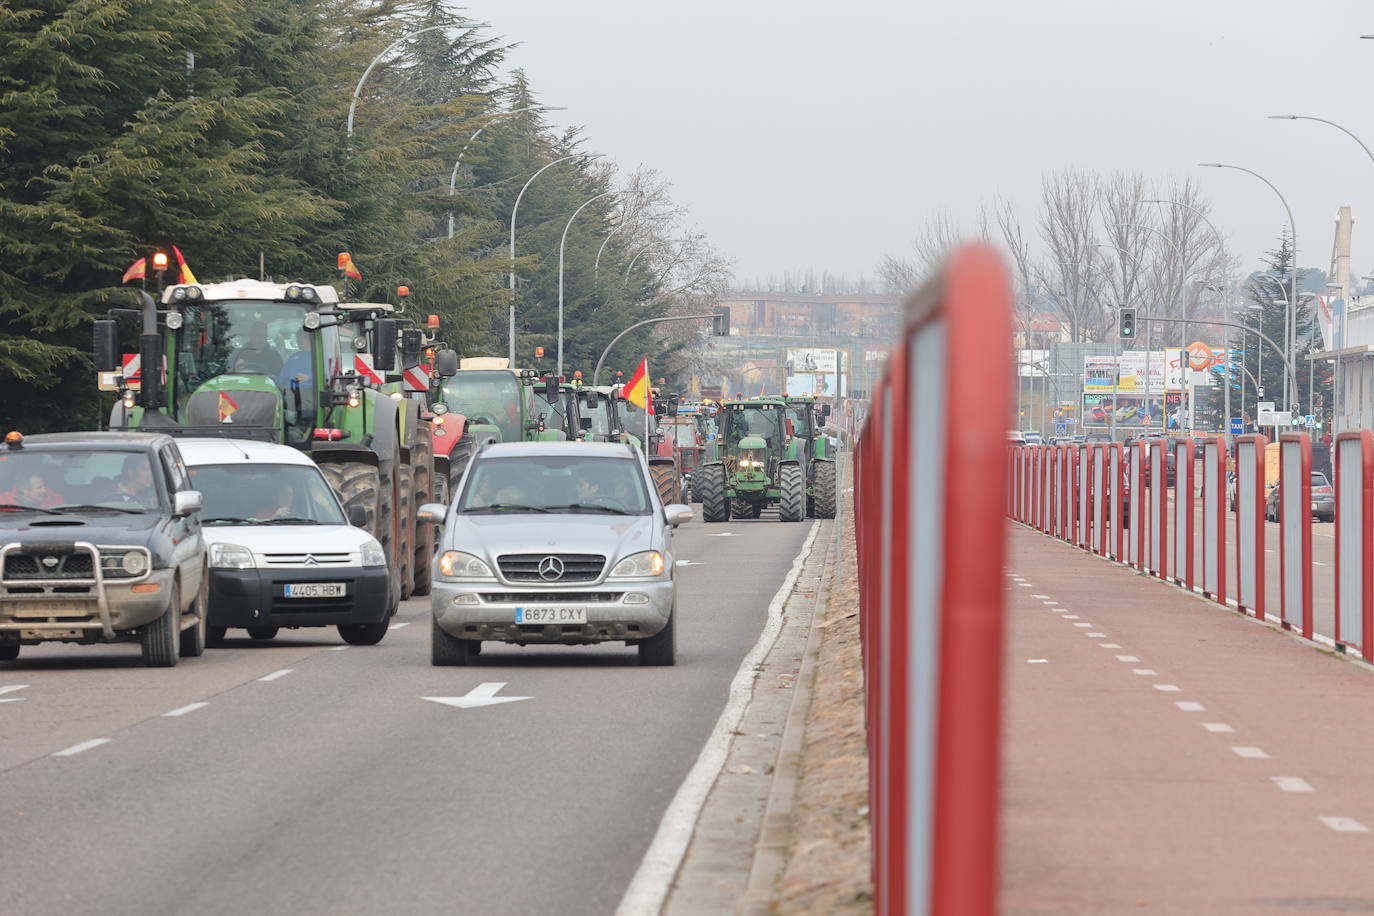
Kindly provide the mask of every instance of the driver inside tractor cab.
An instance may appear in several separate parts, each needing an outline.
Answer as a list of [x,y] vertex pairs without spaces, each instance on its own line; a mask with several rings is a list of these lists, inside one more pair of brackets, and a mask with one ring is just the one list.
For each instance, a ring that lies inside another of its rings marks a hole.
[[769,405],[768,407],[748,407],[731,412],[732,419],[730,423],[728,445],[732,450],[738,448],[741,440],[749,436],[757,436],[766,439],[768,452],[772,452],[780,447],[778,412]]
[[249,340],[236,352],[233,368],[236,372],[254,372],[276,377],[282,372],[283,360],[269,341],[267,324],[263,321],[257,321],[252,324]]
[[471,425],[496,426],[503,442],[519,442],[524,438],[520,400],[524,395],[519,377],[507,370],[462,370],[444,383],[439,398],[451,412],[465,416]]
[[277,378],[277,386],[290,391],[292,381],[296,381],[302,387],[310,385],[313,366],[311,362],[311,333],[303,328],[298,330],[296,336],[297,348],[289,354]]

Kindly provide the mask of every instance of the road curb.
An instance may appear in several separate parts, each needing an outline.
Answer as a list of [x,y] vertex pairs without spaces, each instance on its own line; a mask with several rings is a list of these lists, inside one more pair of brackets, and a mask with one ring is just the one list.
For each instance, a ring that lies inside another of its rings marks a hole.
[[[772,781],[745,893],[738,912],[749,916],[767,916],[773,912],[778,880],[784,870],[794,830],[794,806],[801,779],[807,722],[811,708],[816,676],[816,668],[823,636],[825,611],[828,607],[835,575],[835,546],[831,542],[821,562],[831,572],[817,592],[810,619],[808,637],[796,688],[785,723]],[[835,519],[835,528],[839,531],[839,519]]]

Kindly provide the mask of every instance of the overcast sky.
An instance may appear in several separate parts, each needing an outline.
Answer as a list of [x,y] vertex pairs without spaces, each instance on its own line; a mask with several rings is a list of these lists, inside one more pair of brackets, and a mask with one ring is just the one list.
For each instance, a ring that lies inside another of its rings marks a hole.
[[472,0],[468,13],[519,44],[510,61],[526,69],[544,103],[569,107],[553,123],[585,125],[591,150],[610,154],[626,172],[642,163],[658,168],[742,279],[810,268],[871,277],[882,254],[902,252],[930,214],[942,209],[970,228],[979,204],[1004,196],[1033,222],[1042,173],[1069,166],[1097,170],[1132,169],[1152,178],[1194,176],[1214,204],[1214,220],[1246,267],[1253,266],[1287,221],[1277,197],[1255,178],[1236,171],[1196,168],[1204,160],[1240,164],[1268,177],[1293,205],[1303,266],[1329,267],[1336,208],[1349,203],[1356,219],[1352,268],[1362,274],[1374,269],[1374,166],[1354,141],[1323,123],[1265,120],[1269,114],[1307,114],[1337,121],[1374,145],[1374,39],[1374,4],[1366,0],[1212,0],[1135,2],[1072,0],[694,0],[690,3],[649,0]]

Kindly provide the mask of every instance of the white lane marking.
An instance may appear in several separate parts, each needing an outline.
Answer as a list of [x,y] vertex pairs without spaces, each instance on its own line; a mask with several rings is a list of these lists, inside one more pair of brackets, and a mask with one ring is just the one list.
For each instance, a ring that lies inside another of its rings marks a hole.
[[1230,748],[1237,756],[1248,759],[1268,759],[1269,755],[1260,748],[1252,746],[1234,746]]
[[348,645],[342,645],[340,646],[331,647],[329,651],[341,651],[349,649],[351,647]]
[[1025,582],[1018,582],[1017,585],[1021,587],[1035,587],[1031,583]]
[[473,688],[465,695],[457,697],[420,697],[425,700],[464,709],[477,708],[531,699],[529,696],[495,696],[499,691],[506,686],[506,682],[484,682]]
[[1224,723],[1206,722],[1202,724],[1203,728],[1212,733],[1234,733],[1235,729],[1231,725]]
[[27,698],[21,697],[12,697],[10,698],[0,698],[0,703],[20,702],[25,700]]
[[1113,643],[1100,643],[1100,647],[1104,648],[1113,649],[1118,649],[1122,648],[1119,644]]
[[1370,829],[1361,823],[1349,817],[1335,816],[1320,816],[1319,821],[1332,830],[1337,832],[1368,833]]
[[1084,635],[1088,638],[1105,638],[1105,633],[1099,632],[1089,632]]
[[1042,601],[1042,605],[1049,607],[1058,606],[1060,602],[1049,600],[1045,601]]
[[707,536],[716,537],[729,537],[738,536],[733,532],[720,532],[718,533],[711,534]]
[[0,694],[5,694],[21,690],[26,689],[31,685],[23,684],[0,686]]
[[113,739],[105,738],[97,738],[82,742],[50,755],[63,757],[76,755],[109,742]]
[[1164,692],[1180,692],[1181,688],[1175,685],[1169,684],[1153,684],[1154,689]]
[[1073,620],[1079,619],[1079,615],[1066,615],[1064,619]]
[[1134,674],[1144,676],[1157,676],[1158,672],[1153,669],[1143,668],[1132,669]]
[[1032,594],[1031,597],[1038,599],[1049,599],[1051,596],[1044,594]]
[[1328,565],[1323,562],[1313,560],[1313,566],[1319,566],[1324,567]]
[[1117,661],[1134,663],[1135,662],[1139,662],[1139,657],[1128,655],[1116,655]]
[[1027,663],[1033,664],[1048,663],[1048,659],[1039,658],[1037,659],[1027,659]]
[[700,565],[704,565],[703,562],[685,559],[676,560],[675,565],[679,567],[686,567]]
[[[1063,608],[1059,607],[1050,608],[1051,612],[1068,615],[1068,609]],[[1065,619],[1068,619],[1067,615]]]
[[260,681],[273,681],[293,672],[294,669],[281,669],[256,679]]
[[742,660],[729,687],[727,702],[696,760],[669,803],[652,841],[615,911],[618,916],[659,913],[690,842],[706,798],[724,766],[732,740],[754,690],[755,669],[774,644],[782,625],[782,610],[811,551],[821,526],[813,525],[787,575],[768,605],[763,629],[754,645]]
[[403,628],[409,625],[410,621],[405,621],[407,622],[402,622],[391,624],[388,629],[391,630],[395,630]]
[[1081,622],[1081,621],[1073,624],[1074,627],[1079,628],[1088,628],[1092,627],[1092,624],[1088,622]]
[[1201,703],[1194,701],[1176,701],[1175,705],[1182,711],[1191,712],[1200,712],[1205,711]]
[[209,705],[209,702],[195,702],[185,706],[163,713],[163,717],[179,717]]
[[1271,780],[1281,791],[1295,793],[1311,793],[1315,792],[1315,788],[1304,779],[1297,777],[1270,777]]

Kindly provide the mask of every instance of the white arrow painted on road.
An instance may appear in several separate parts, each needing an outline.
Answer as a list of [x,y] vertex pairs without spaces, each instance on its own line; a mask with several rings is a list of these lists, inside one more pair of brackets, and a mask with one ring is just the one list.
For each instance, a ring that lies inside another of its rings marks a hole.
[[524,700],[533,698],[526,696],[509,696],[499,697],[495,695],[506,686],[506,682],[485,682],[470,690],[466,695],[458,697],[422,697],[422,699],[442,704],[464,709],[481,707]]
[[[16,691],[26,689],[29,685],[21,685],[14,685],[0,686],[0,694],[10,693]],[[0,703],[9,702],[17,702],[22,701],[27,698],[21,697],[15,697],[11,698],[0,698]]]

